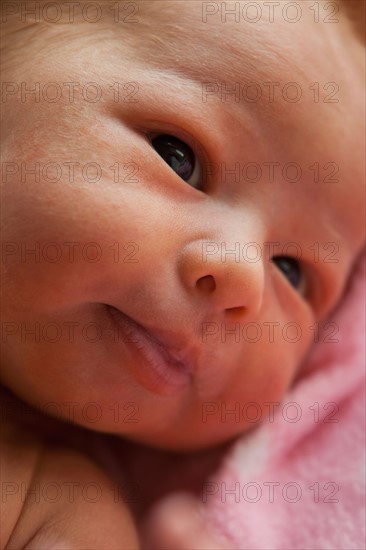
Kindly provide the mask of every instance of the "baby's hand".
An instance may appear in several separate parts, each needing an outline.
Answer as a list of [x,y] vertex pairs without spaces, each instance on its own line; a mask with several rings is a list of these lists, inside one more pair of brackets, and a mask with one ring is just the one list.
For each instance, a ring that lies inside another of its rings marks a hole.
[[233,546],[226,544],[210,533],[208,531],[200,514],[199,502],[192,496],[185,493],[176,493],[165,498],[158,502],[150,513],[142,531],[142,546],[146,550],[234,550]]

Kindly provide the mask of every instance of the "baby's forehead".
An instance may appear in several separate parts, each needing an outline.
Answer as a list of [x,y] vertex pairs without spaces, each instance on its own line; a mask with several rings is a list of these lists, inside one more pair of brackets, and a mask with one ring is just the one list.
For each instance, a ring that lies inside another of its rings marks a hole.
[[[69,34],[75,41],[77,36],[82,40],[89,36],[116,36],[122,48],[127,43],[133,44],[142,59],[155,63],[169,63],[171,67],[202,78],[216,76],[233,80],[258,77],[269,78],[282,71],[299,77],[304,68],[304,60],[316,50],[317,56],[312,59],[312,64],[317,60],[327,59],[327,52],[323,42],[332,42],[339,33],[333,32],[345,23],[345,18],[332,18],[332,32],[327,33],[327,25],[313,25],[319,20],[319,14],[314,14],[309,2],[294,2],[283,5],[277,2],[205,2],[177,0],[140,0],[115,2],[111,0],[100,2],[70,2],[39,0],[33,7],[24,2],[16,1],[2,4],[2,19],[6,27],[12,27],[34,39],[48,32],[61,40]],[[22,39],[18,31],[18,41]]]
[[[319,13],[314,13],[309,1],[301,2],[203,2],[174,0],[168,1],[137,1],[135,23],[124,22],[123,29],[114,24],[114,31],[123,40],[122,32],[126,30],[126,38],[133,37],[142,58],[157,63],[169,62],[172,70],[181,68],[199,78],[217,76],[217,78],[246,79],[277,76],[282,72],[297,78],[311,69],[314,73],[319,69],[330,69],[331,61],[337,63],[337,57],[347,55],[347,46],[352,36],[351,26],[343,10],[338,8],[326,22],[327,13],[324,9],[325,2],[317,2]],[[333,6],[339,5],[334,1]]]

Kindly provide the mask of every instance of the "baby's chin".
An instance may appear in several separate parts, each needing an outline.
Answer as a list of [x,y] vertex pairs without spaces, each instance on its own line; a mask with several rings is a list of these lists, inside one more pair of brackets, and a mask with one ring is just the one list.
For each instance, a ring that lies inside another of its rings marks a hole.
[[173,426],[160,433],[129,433],[128,436],[122,433],[114,434],[121,438],[126,439],[133,443],[154,449],[160,451],[183,453],[198,453],[225,446],[236,439],[240,436],[248,433],[260,425],[262,422],[252,423],[232,423],[229,425],[223,425],[220,421],[215,428],[212,424],[209,429],[205,431],[201,429],[197,430],[197,424],[189,425],[188,424],[183,427],[177,427]]

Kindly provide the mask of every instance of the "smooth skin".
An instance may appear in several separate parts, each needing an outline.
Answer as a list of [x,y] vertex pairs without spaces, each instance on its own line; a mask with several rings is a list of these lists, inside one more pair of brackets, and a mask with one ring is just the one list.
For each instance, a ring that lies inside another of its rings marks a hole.
[[[57,103],[9,95],[3,107],[2,163],[18,163],[19,170],[2,181],[3,241],[17,245],[4,264],[3,287],[3,318],[14,330],[3,343],[1,383],[22,400],[37,407],[53,401],[66,420],[73,402],[73,423],[93,430],[120,435],[158,448],[181,451],[197,450],[224,442],[253,426],[247,419],[213,414],[203,420],[203,410],[209,403],[233,409],[236,403],[255,402],[263,411],[267,402],[279,402],[295,379],[312,342],[314,325],[323,321],[341,297],[352,265],[365,240],[364,207],[364,119],[363,48],[344,17],[335,25],[315,24],[312,11],[306,9],[296,26],[280,18],[255,24],[212,17],[203,22],[201,2],[139,2],[138,24],[121,26],[106,16],[101,23],[43,24],[36,27],[11,19],[3,27],[3,80],[26,83],[30,89],[35,83],[99,83],[103,97],[97,102],[86,101],[77,85],[73,102],[66,93]],[[178,389],[156,387],[145,378],[130,342],[113,342],[108,306],[113,306],[151,331],[159,331],[191,368],[190,381]],[[304,93],[298,102],[289,102],[279,93],[271,102],[265,92],[259,102],[236,101],[229,95],[223,102],[220,91],[203,99],[203,83],[224,83],[227,89],[253,82],[297,83]],[[193,184],[180,178],[155,151],[150,137],[161,134],[174,135],[194,150],[203,175]],[[304,173],[298,183],[285,182],[281,174],[270,184],[266,178],[254,183],[209,173],[213,166],[232,168],[236,164],[297,163]],[[277,243],[280,251],[291,241],[300,248],[303,291],[294,288],[273,260],[265,243]],[[236,244],[256,243],[263,252],[259,261],[237,261],[234,254],[201,256],[207,241],[233,250]],[[22,257],[22,246],[33,247],[38,242],[42,251],[51,242],[64,252],[57,262]],[[31,176],[21,176],[22,164],[26,167],[56,163],[63,168],[61,180],[53,184],[42,170],[38,182]],[[254,322],[264,330],[258,344],[220,333],[238,324],[240,328]],[[96,183],[87,182],[79,169],[71,179],[69,166],[72,162],[100,164],[103,176]],[[48,338],[22,337],[22,329],[63,326],[62,338],[51,343]],[[278,333],[271,339],[268,325],[294,323],[301,328],[301,337],[295,344]],[[338,165],[338,182],[314,181],[313,163]],[[90,242],[97,243],[103,255],[96,263],[85,258],[79,251]],[[137,422],[126,422],[126,415],[115,416],[115,404],[133,404]],[[338,103],[326,103],[324,85],[330,81],[339,85]],[[100,327],[104,336],[92,344],[81,329],[90,324]],[[92,423],[82,405],[96,402],[101,415]],[[112,83],[135,83],[116,101]],[[206,326],[220,327],[220,332],[204,340],[203,333]],[[320,102],[314,102],[313,82],[320,83]],[[330,242],[337,262],[325,261]],[[41,462],[40,475],[47,476],[46,465],[58,457]],[[71,260],[67,243],[79,243]],[[76,471],[84,472],[83,459],[75,460]],[[112,167],[118,162],[122,167],[117,181]],[[133,251],[138,262],[126,262],[126,254]],[[125,544],[135,545],[132,526]],[[116,262],[114,243],[119,242],[121,255]],[[127,511],[118,510],[127,523],[131,522]],[[136,102],[123,101],[134,90]],[[314,253],[314,242],[319,244],[320,257]],[[70,342],[70,326],[76,327]]]

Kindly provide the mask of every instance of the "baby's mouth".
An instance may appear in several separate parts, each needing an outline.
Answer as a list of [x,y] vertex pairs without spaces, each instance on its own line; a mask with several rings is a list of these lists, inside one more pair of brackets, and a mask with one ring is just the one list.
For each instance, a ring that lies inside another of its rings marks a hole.
[[118,354],[123,345],[124,359],[126,349],[129,353],[131,359],[125,363],[131,368],[134,377],[148,390],[161,395],[170,395],[182,391],[192,383],[193,365],[187,358],[187,350],[176,346],[171,337],[162,336],[155,331],[147,329],[115,307],[107,305],[108,313],[116,327],[118,331],[118,342],[121,342],[122,346],[118,345]]

